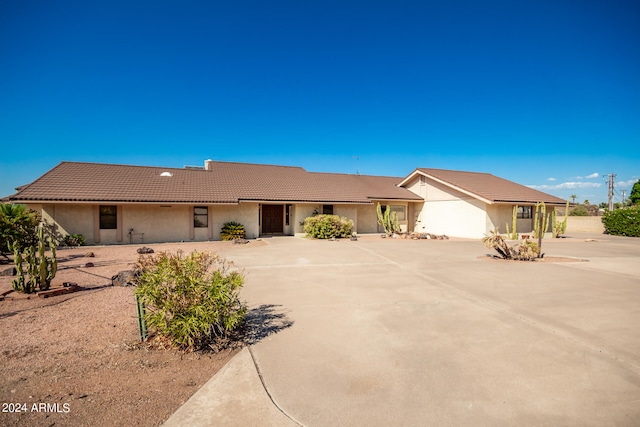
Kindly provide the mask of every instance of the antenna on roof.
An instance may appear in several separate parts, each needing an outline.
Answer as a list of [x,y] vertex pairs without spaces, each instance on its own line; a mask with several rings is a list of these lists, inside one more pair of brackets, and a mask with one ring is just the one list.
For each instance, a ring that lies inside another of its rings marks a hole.
[[359,175],[359,156],[352,156],[356,161],[356,175]]

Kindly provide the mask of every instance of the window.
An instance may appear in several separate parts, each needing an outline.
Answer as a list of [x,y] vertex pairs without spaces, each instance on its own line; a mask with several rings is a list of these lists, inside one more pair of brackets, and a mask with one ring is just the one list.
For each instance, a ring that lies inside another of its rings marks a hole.
[[323,205],[322,208],[322,214],[331,215],[333,215],[333,205]]
[[200,206],[196,206],[194,209],[194,228],[208,228],[208,209],[205,205],[204,207]]
[[406,206],[398,205],[393,205],[388,207],[391,209],[391,212],[396,212],[397,218],[400,222],[406,220]]
[[289,226],[290,224],[290,212],[292,205],[288,204],[286,205],[285,214],[285,225]]
[[530,206],[518,206],[517,213],[517,218],[522,219],[528,219],[532,218],[532,207]]
[[99,213],[100,229],[117,229],[117,206],[99,206]]

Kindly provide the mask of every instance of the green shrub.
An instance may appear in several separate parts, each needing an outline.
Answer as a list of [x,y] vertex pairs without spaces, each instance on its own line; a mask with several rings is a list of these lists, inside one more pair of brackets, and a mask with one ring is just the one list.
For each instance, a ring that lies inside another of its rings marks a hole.
[[24,205],[6,204],[0,204],[0,253],[4,254],[13,252],[13,245],[17,245],[20,248],[26,248],[32,246],[38,245],[38,229],[41,219],[40,215],[35,211],[26,209]]
[[335,215],[328,215],[322,214],[309,217],[306,218],[304,222],[304,230],[308,237],[320,239],[325,239],[345,237],[349,237],[352,235],[353,225],[353,221],[346,218]]
[[68,234],[70,235],[66,235],[62,238],[61,243],[64,246],[68,246],[72,247],[76,246],[80,246],[85,245],[86,241],[85,237],[81,234]]
[[228,339],[233,331],[241,325],[247,310],[246,304],[240,301],[239,292],[244,280],[243,275],[237,271],[230,271],[228,263],[214,254],[195,251],[184,257],[182,250],[175,253],[161,252],[154,255],[140,256],[137,266],[139,273],[135,279],[137,286],[135,293],[142,299],[145,305],[145,318],[150,333],[170,340],[172,344],[182,349],[196,350],[208,347],[213,348]]
[[589,212],[587,208],[583,205],[578,205],[570,211],[569,216],[588,216]]
[[224,224],[221,230],[221,239],[226,241],[230,240],[241,239],[245,239],[245,230],[243,225],[239,223],[231,221]]
[[616,235],[636,237],[640,237],[640,205],[611,211],[606,211],[602,219],[605,228],[605,232],[609,234]]

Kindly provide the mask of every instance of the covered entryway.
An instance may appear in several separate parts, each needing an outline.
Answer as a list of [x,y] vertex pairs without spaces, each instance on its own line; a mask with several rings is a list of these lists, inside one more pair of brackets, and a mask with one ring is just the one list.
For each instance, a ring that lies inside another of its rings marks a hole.
[[283,234],[284,212],[284,205],[262,205],[262,211],[261,209],[262,219],[262,234]]

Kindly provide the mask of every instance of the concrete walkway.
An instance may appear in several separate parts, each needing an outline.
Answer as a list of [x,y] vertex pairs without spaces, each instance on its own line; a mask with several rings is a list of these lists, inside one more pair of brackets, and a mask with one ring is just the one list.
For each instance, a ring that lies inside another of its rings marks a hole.
[[560,263],[503,263],[478,259],[489,252],[478,240],[431,241],[392,240],[368,237],[356,241],[313,241],[297,238],[272,238],[268,245],[224,254],[245,269],[247,281],[242,295],[254,310],[269,306],[271,319],[286,319],[292,324],[274,332],[239,354],[166,422],[166,426],[245,425],[369,426],[374,425],[616,425],[640,425],[640,256],[640,239],[605,236],[574,235],[564,239],[545,239],[542,250],[549,255],[588,258],[590,262]]

